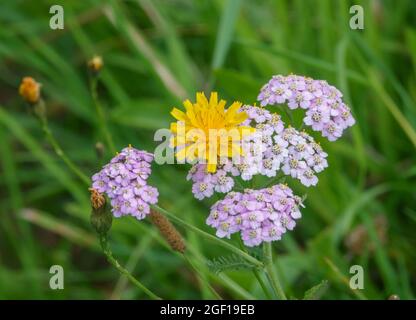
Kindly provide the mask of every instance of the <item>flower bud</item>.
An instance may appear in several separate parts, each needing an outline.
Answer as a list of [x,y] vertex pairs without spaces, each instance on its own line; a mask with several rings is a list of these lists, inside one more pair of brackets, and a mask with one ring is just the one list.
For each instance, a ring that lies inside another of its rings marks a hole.
[[400,300],[400,297],[398,295],[394,294],[392,295],[390,295],[388,299],[389,300]]
[[93,58],[88,61],[88,67],[93,74],[95,74],[99,73],[103,66],[103,60],[101,56],[95,55]]
[[106,202],[105,197],[100,193],[96,190],[92,188],[88,188],[91,193],[90,199],[91,201],[92,208],[96,210],[99,210],[105,206]]
[[31,104],[35,104],[39,102],[40,96],[40,90],[41,84],[37,82],[31,77],[24,77],[19,87],[19,94],[22,96],[24,100]]
[[91,218],[91,223],[94,228],[98,234],[106,234],[111,227],[112,223],[112,214],[108,209],[106,205],[106,200],[104,196],[96,190],[92,188],[88,189],[91,193],[91,197],[90,197],[92,209]]

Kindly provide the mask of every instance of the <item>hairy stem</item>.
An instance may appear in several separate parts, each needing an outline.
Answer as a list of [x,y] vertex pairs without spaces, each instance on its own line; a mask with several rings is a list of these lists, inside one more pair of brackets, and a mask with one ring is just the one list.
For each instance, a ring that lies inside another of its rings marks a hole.
[[[253,269],[252,271],[257,281],[258,282],[267,298],[267,299],[272,300],[272,297],[262,277],[259,269]],[[247,252],[247,250],[241,238],[239,238],[239,240],[240,248],[245,252]],[[262,271],[264,272],[264,268]]]
[[272,251],[272,247],[271,242],[267,242],[263,244],[263,250],[264,262],[268,278],[272,286],[278,297],[282,300],[287,300],[286,296],[283,290],[279,280],[275,269],[273,265]]
[[227,249],[240,256],[249,262],[259,267],[263,268],[263,263],[250,255],[231,244],[208,233],[186,222],[179,218],[175,215],[160,207],[156,205],[152,205],[153,208],[161,212],[167,216],[172,220],[186,228],[202,236],[208,240],[210,240]]
[[90,81],[90,85],[91,93],[95,108],[97,113],[99,124],[100,129],[109,148],[109,149],[113,155],[115,154],[117,150],[116,149],[113,141],[112,136],[107,126],[107,124],[104,111],[100,102],[98,98],[97,87],[97,78],[96,76],[92,76]]
[[260,270],[254,269],[253,268],[253,272],[257,280],[261,287],[267,298],[267,299],[272,300],[272,297],[259,271]]
[[162,299],[145,286],[131,274],[128,270],[121,266],[119,262],[114,258],[111,250],[109,246],[108,241],[107,235],[100,235],[100,243],[104,254],[106,255],[108,262],[112,264],[120,273],[121,274],[125,276],[129,279],[131,283],[143,291],[150,298],[154,300],[162,300]]

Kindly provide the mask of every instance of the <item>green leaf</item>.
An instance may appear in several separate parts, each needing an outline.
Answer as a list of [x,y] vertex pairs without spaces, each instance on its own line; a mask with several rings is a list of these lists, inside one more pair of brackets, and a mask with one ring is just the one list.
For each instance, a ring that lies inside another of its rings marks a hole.
[[211,260],[207,260],[207,265],[210,271],[214,273],[214,274],[218,274],[224,271],[231,270],[251,270],[258,267],[255,265],[250,263],[246,260],[239,256],[234,254],[228,256],[221,256],[217,258]]
[[216,40],[214,53],[212,63],[212,67],[214,70],[219,68],[223,65],[232,40],[236,22],[241,5],[241,0],[228,0],[222,13]]

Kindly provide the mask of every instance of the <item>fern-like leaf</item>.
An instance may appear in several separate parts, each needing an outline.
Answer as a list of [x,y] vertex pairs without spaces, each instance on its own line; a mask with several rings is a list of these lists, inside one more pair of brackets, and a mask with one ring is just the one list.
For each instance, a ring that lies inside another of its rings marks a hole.
[[220,273],[227,270],[249,270],[257,268],[257,266],[247,261],[238,255],[233,254],[229,256],[222,256],[215,258],[211,260],[207,260],[207,265],[210,271],[216,274]]
[[257,246],[255,247],[247,248],[249,254],[253,257],[260,261],[263,261],[263,251],[262,246]]

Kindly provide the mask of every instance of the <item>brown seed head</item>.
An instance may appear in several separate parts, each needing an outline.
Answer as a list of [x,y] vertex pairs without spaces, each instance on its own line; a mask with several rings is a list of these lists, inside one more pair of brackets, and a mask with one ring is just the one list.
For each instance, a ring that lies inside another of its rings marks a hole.
[[159,230],[161,234],[166,240],[172,249],[181,253],[185,253],[186,246],[184,240],[181,235],[178,231],[165,216],[155,210],[151,210],[150,217],[152,222]]

